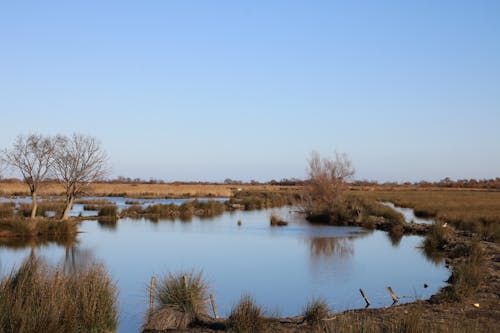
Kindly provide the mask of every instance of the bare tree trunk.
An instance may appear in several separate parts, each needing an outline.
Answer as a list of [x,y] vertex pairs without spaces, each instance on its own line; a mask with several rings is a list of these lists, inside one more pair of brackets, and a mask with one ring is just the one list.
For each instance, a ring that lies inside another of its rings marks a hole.
[[37,195],[36,191],[32,191],[31,195],[32,197],[32,204],[31,217],[32,219],[36,217],[37,209]]
[[62,215],[61,220],[66,220],[69,218],[69,214],[71,210],[74,200],[74,199],[73,195],[71,195],[66,202],[66,206],[64,210]]

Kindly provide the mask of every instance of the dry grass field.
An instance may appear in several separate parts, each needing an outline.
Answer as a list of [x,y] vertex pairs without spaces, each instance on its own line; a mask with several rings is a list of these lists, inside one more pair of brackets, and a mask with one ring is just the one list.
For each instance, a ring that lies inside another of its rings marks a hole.
[[[95,183],[89,186],[87,193],[93,196],[122,196],[136,198],[164,198],[201,197],[231,197],[236,192],[240,190],[245,191],[275,191],[286,190],[295,187],[291,186],[265,185],[250,185],[246,184],[238,185],[214,184],[178,183],[151,184],[143,183]],[[20,196],[29,195],[28,187],[20,181],[0,181],[0,196]],[[64,194],[62,186],[54,182],[43,184],[40,191],[40,195],[45,195],[56,196]]]
[[417,216],[424,217],[434,218],[445,223],[450,223],[458,229],[469,231],[479,234],[486,240],[496,241],[500,241],[500,191],[471,190],[461,189],[450,189],[444,190],[440,189],[410,190],[388,190],[378,189],[373,191],[350,191],[355,195],[380,201],[388,201],[392,202],[398,206],[412,208]]

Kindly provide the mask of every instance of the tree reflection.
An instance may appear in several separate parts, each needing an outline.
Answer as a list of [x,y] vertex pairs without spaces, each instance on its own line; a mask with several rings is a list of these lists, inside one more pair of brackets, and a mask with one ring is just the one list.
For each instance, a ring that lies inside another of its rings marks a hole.
[[391,242],[391,245],[396,248],[400,246],[399,245],[402,239],[404,233],[395,231],[397,232],[395,232],[391,231],[386,233],[387,236]]
[[109,230],[116,231],[118,223],[118,220],[116,219],[98,219],[97,221],[99,226],[103,229]]
[[318,237],[310,238],[310,251],[312,256],[316,257],[325,256],[348,257],[354,255],[354,248],[351,237],[345,238],[334,238]]
[[63,271],[67,273],[74,273],[85,269],[97,263],[95,255],[93,250],[88,249],[80,248],[76,246],[65,247],[65,256],[63,264]]

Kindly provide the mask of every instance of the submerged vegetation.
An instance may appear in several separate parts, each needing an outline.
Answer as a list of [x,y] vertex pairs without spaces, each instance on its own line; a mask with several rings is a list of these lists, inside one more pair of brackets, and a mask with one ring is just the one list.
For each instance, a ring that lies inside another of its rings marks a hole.
[[42,332],[110,332],[116,330],[118,321],[117,302],[117,289],[102,265],[93,265],[85,269],[69,272],[48,267],[42,260],[28,259],[21,266],[2,279],[0,286],[0,332],[17,332],[21,333]]

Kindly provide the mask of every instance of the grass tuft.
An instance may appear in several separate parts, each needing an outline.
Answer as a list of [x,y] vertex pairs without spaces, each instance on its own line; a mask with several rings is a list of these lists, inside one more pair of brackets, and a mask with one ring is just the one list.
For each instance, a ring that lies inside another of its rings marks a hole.
[[194,317],[207,314],[208,313],[206,304],[208,285],[202,278],[202,273],[192,271],[190,272],[183,272],[176,274],[171,274],[159,280],[156,296],[157,309],[168,307],[180,312],[191,315]]
[[313,299],[308,302],[304,310],[304,318],[310,325],[314,326],[318,326],[322,321],[324,319],[328,318],[330,314],[330,310],[328,304],[322,299]]
[[262,310],[261,309],[250,295],[243,295],[240,301],[232,310],[228,319],[228,326],[230,330],[236,332],[254,333],[262,332],[265,327],[265,320],[262,314]]

